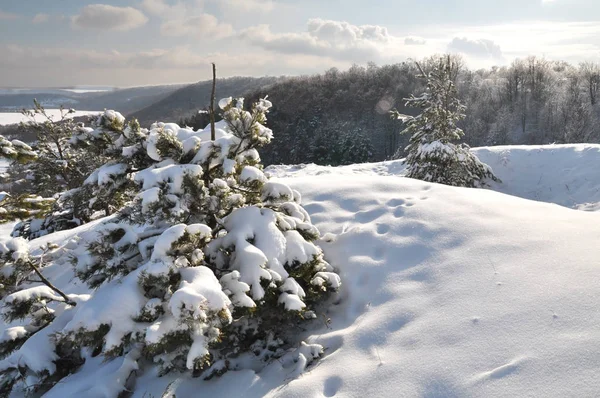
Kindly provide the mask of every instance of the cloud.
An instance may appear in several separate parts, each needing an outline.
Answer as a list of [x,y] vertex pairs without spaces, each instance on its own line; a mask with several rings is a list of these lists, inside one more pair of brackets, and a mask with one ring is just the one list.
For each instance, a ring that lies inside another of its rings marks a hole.
[[173,4],[168,4],[163,0],[143,0],[141,3],[141,7],[150,14],[161,17],[166,18],[181,17],[187,14],[189,10],[189,6],[181,2],[177,2]]
[[424,45],[426,44],[426,40],[424,38],[413,36],[409,36],[404,39],[404,44],[407,45]]
[[234,32],[233,28],[230,24],[222,23],[213,15],[203,12],[202,2],[189,3],[177,2],[173,4],[168,4],[163,0],[145,0],[140,4],[144,10],[151,14],[161,18],[163,21],[160,27],[161,36],[173,37],[192,36],[196,38],[204,38],[217,39],[231,36]]
[[88,28],[121,31],[125,31],[137,28],[145,24],[149,19],[140,11],[131,7],[118,7],[102,4],[93,4],[87,6],[82,9],[79,15],[72,17],[72,26],[77,28],[86,29]]
[[13,20],[18,18],[18,15],[12,13],[4,12],[1,9],[0,11],[0,20]]
[[255,45],[270,51],[288,54],[298,54],[315,55],[347,60],[380,58],[384,46],[392,42],[392,38],[385,27],[370,25],[357,26],[346,22],[317,19],[312,19],[308,21],[307,31],[299,33],[273,33],[268,25],[260,25],[249,28],[240,33],[240,37]]
[[490,40],[484,39],[476,40],[472,40],[465,38],[455,37],[448,45],[448,52],[455,52],[478,58],[490,59],[502,59],[503,55],[500,46]]
[[[5,55],[4,62],[0,63],[0,86],[17,86],[24,87],[86,85],[112,85],[125,87],[138,85],[192,82],[211,79],[211,62],[215,62],[218,66],[219,77],[236,76],[255,76],[310,73],[320,72],[332,66],[330,62],[321,58],[312,56],[290,56],[284,57],[274,54],[251,52],[226,53],[221,51],[211,52],[198,52],[187,46],[163,48],[134,52],[104,51],[64,48],[38,48],[0,44],[0,53]],[[338,67],[348,67],[351,65],[337,63]]]
[[212,0],[219,3],[221,8],[229,11],[232,10],[238,10],[244,12],[252,12],[252,11],[264,13],[265,12],[269,12],[273,10],[275,6],[275,2],[271,0]]
[[32,20],[33,23],[36,24],[44,23],[48,21],[50,17],[48,14],[39,13],[35,15]]
[[227,37],[232,35],[234,31],[232,26],[228,24],[220,23],[217,18],[209,14],[204,13],[197,15],[183,18],[179,20],[172,20],[164,22],[161,26],[160,31],[163,36],[179,37],[180,36],[194,36],[202,38],[211,38],[213,39]]

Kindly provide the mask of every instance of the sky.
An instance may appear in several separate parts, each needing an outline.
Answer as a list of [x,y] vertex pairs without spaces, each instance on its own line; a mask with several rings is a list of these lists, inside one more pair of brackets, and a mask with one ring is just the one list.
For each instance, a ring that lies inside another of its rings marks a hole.
[[260,0],[105,0],[54,0],[0,0],[0,87],[132,86],[195,82],[211,78],[210,62],[216,62],[219,77],[233,76],[294,75],[318,73],[333,67],[345,70],[353,64],[390,64],[447,52],[462,54],[469,68],[478,68],[509,64],[515,59],[531,55],[576,63],[583,61],[600,61],[600,0]]

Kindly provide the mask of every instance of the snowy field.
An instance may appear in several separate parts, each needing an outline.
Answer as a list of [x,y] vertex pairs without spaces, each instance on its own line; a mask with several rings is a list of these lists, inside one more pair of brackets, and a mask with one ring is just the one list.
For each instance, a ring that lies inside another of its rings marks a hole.
[[[502,183],[492,183],[491,189],[500,192],[528,199],[558,204],[562,206],[584,210],[600,210],[600,177],[597,172],[600,168],[600,144],[570,144],[568,145],[519,146],[504,146],[473,148],[474,152],[481,161],[491,166],[496,176],[501,179]],[[406,171],[402,159],[384,162],[356,164],[341,167],[319,166],[314,164],[270,166],[266,172],[274,177],[297,177],[301,176],[340,175],[354,176],[359,175],[371,175],[402,177]]]
[[[448,397],[597,397],[600,386],[597,371],[600,366],[600,313],[597,309],[600,292],[600,266],[597,247],[600,236],[600,213],[580,211],[597,209],[600,202],[600,145],[556,146],[536,147],[501,147],[476,149],[477,156],[491,165],[504,184],[494,185],[491,190],[456,188],[402,178],[403,165],[396,161],[333,168],[311,165],[270,167],[270,174],[303,193],[303,204],[324,236],[320,243],[329,262],[339,268],[343,284],[338,301],[323,318],[323,326],[306,333],[305,340],[325,346],[327,354],[297,377],[295,362],[276,360],[259,373],[249,370],[228,373],[210,381],[170,375],[159,379],[153,369],[142,369],[133,397],[160,397],[167,389],[178,397],[206,396],[211,397]],[[123,358],[104,362],[100,357],[89,359],[79,372],[62,380],[45,397],[109,397],[122,369],[128,368]],[[45,268],[48,278],[68,293],[84,293],[86,287],[74,279],[70,269]],[[51,239],[63,244],[71,236],[91,227],[94,223],[56,234]],[[32,240],[32,246],[43,245],[50,237]]]
[[[30,119],[19,112],[0,112],[0,125],[4,125],[17,124],[21,122],[26,122]],[[75,113],[68,115],[71,117],[80,117],[82,116],[99,114],[99,111],[76,111]],[[46,109],[46,111],[55,121],[60,119],[60,109]],[[37,115],[36,118],[37,121],[43,121],[44,119],[42,115]]]

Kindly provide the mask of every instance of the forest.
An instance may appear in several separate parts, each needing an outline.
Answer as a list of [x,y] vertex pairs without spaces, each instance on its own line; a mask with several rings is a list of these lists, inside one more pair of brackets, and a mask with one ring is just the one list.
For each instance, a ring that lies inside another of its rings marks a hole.
[[[396,109],[402,113],[413,115],[418,114],[418,109],[406,108],[404,99],[411,93],[423,92],[425,84],[415,61],[408,61],[380,67],[370,62],[366,67],[355,65],[345,72],[332,68],[322,74],[287,78],[267,87],[253,90],[244,94],[249,102],[268,95],[276,105],[270,114],[269,127],[279,132],[278,136],[268,148],[263,148],[261,156],[266,164],[286,164],[309,163],[338,165],[389,159],[407,145],[409,137],[400,133],[406,126],[390,117],[390,111]],[[598,101],[600,78],[600,65],[589,62],[573,65],[563,61],[555,61],[533,56],[516,60],[507,66],[470,70],[460,56],[454,55],[452,64],[456,65],[453,75],[461,102],[466,106],[466,117],[458,124],[465,132],[463,141],[471,146],[563,143],[600,142],[600,112]],[[181,121],[197,129],[205,127],[208,119],[202,114],[195,114]],[[427,74],[439,56],[434,56],[417,62]]]

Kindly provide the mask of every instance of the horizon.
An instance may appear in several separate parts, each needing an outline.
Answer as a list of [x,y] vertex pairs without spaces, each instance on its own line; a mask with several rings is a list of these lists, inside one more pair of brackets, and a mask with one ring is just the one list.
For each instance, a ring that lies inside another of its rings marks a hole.
[[25,3],[16,2],[0,4],[0,49],[4,55],[0,61],[0,87],[17,87],[22,88],[88,86],[132,87],[177,84],[210,80],[210,62],[217,63],[219,77],[244,76],[293,76],[319,73],[333,67],[345,70],[353,64],[365,65],[369,62],[382,65],[423,58],[436,53],[460,53],[470,69],[508,65],[515,59],[530,55],[573,63],[600,60],[600,25],[593,11],[600,11],[600,4],[589,0],[508,0],[502,3],[471,0],[428,0],[415,4],[405,1],[372,1],[367,8],[360,0],[335,0],[325,3],[314,0],[114,0],[101,2],[69,0],[51,4],[38,0]]

